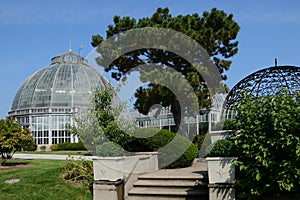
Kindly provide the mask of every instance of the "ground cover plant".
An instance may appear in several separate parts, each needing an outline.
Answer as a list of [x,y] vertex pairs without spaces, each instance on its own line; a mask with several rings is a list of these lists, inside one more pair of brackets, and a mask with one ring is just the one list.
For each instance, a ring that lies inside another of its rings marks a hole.
[[[90,191],[82,188],[78,186],[75,186],[70,183],[65,181],[62,176],[64,172],[63,164],[64,165],[66,161],[52,160],[23,160],[17,161],[14,159],[8,161],[7,165],[14,166],[23,165],[23,167],[13,167],[9,169],[0,170],[0,199],[21,200],[54,200],[66,200],[70,199],[83,200],[87,200],[92,199],[92,195]],[[15,179],[20,181],[12,184],[5,183],[5,181]]]

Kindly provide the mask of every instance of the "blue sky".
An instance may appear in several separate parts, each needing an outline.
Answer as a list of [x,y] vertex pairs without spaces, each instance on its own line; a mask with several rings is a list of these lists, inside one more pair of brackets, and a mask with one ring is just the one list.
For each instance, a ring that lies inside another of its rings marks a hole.
[[274,59],[278,58],[278,65],[300,65],[299,55],[300,37],[300,1],[294,0],[279,1],[269,0],[255,0],[249,1],[243,0],[235,1],[213,0],[197,0],[181,1],[167,0],[163,1],[155,0],[126,0],[97,0],[54,0],[50,1],[42,0],[29,0],[25,1],[19,0],[12,1],[2,0],[0,4],[0,36],[1,52],[0,56],[1,62],[0,85],[1,89],[0,98],[0,118],[5,118],[17,91],[26,78],[41,68],[49,65],[51,58],[68,50],[70,41],[74,52],[78,54],[80,46],[84,46],[80,51],[81,56],[86,56],[93,50],[90,44],[92,35],[99,34],[104,36],[108,25],[112,23],[113,16],[117,15],[138,18],[151,16],[157,7],[169,7],[172,15],[197,13],[201,15],[204,11],[208,11],[215,7],[233,15],[235,20],[240,24],[241,30],[238,37],[239,45],[239,53],[232,59],[233,63],[227,74],[229,79],[226,83],[231,88],[244,77],[260,69],[274,65]]

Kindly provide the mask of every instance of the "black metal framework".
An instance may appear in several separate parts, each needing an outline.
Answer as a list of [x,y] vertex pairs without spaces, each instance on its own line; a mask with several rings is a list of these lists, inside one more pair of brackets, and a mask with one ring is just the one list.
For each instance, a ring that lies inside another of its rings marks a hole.
[[226,109],[232,108],[235,102],[238,102],[242,98],[241,93],[243,91],[248,91],[251,95],[259,97],[262,96],[266,96],[275,95],[281,88],[287,89],[288,92],[291,93],[295,91],[300,91],[300,67],[294,66],[275,66],[260,70],[251,74],[243,79],[234,86],[226,98]]

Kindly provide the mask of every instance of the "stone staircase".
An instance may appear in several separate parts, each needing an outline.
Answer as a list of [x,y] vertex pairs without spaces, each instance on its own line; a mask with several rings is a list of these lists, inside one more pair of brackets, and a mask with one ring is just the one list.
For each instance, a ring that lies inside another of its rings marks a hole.
[[134,183],[133,188],[129,191],[127,200],[168,200],[172,199],[177,200],[202,200],[200,199],[207,200],[208,198],[207,176],[206,167],[206,163],[196,162],[191,167],[180,169],[168,169],[142,175],[139,176],[137,181]]

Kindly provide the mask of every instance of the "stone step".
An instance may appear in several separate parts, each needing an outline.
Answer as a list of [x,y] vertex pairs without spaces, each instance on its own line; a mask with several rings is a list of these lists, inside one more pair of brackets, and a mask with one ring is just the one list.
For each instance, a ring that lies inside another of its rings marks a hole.
[[168,188],[153,187],[149,188],[141,187],[135,187],[129,191],[129,195],[128,199],[130,200],[137,199],[152,199],[150,198],[157,199],[159,198],[164,199],[187,199],[188,196],[188,199],[199,199],[204,198],[202,199],[207,199],[208,193],[208,191],[203,189],[199,190],[192,189],[172,188]]
[[147,174],[139,176],[140,181],[141,179],[146,180],[155,180],[159,179],[164,180],[203,180],[207,179],[207,177],[202,175],[186,176],[182,176],[166,175],[149,175]]
[[196,186],[200,184],[204,185],[203,184],[202,182],[198,182],[194,180],[169,180],[171,179],[165,180],[158,179],[154,180],[150,180],[140,179],[136,182],[135,182],[133,186],[136,187],[186,187],[191,188]]
[[131,196],[125,199],[128,200],[188,200],[186,199],[191,200],[208,200],[209,197],[207,196],[198,196],[186,198],[187,197],[180,197],[176,196],[178,197],[172,196]]
[[172,200],[170,199],[179,200],[187,200],[185,199],[194,200],[208,200],[208,177],[206,169],[203,163],[196,163],[190,168],[173,169],[171,170],[167,169],[163,169],[158,171],[140,175],[138,176],[138,180],[133,184],[133,188],[129,191],[127,200]]

